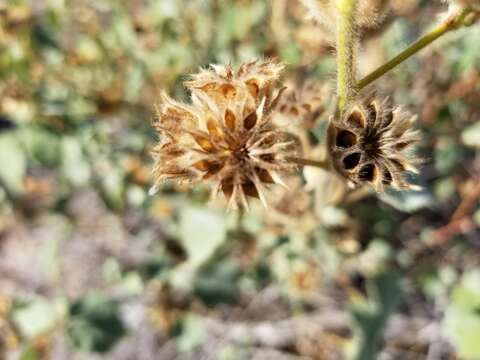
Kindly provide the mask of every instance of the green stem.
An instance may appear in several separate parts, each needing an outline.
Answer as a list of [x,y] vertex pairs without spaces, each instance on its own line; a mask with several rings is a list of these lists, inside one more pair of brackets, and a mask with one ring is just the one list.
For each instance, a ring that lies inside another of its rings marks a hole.
[[287,160],[296,164],[304,166],[310,166],[320,168],[327,170],[329,169],[329,165],[328,161],[321,161],[309,159],[299,158],[293,157],[289,157]]
[[353,92],[353,86],[355,83],[354,55],[356,39],[355,26],[354,18],[357,0],[337,0],[337,6],[339,14],[339,18],[337,24],[336,38],[337,56],[337,84],[338,106],[341,113],[344,110],[352,96]]
[[450,31],[455,30],[462,26],[466,18],[470,13],[471,9],[464,9],[457,14],[451,17],[418,40],[392,59],[359,81],[355,87],[357,91],[362,89],[389,71],[394,68],[443,35]]

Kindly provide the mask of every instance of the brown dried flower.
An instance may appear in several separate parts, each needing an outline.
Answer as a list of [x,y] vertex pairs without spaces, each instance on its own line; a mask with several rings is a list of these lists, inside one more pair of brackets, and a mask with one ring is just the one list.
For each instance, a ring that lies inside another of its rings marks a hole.
[[154,125],[161,135],[161,140],[154,150],[155,164],[154,168],[155,188],[164,180],[170,180],[194,182],[207,182],[213,185],[212,195],[223,193],[227,199],[229,207],[243,206],[248,208],[247,197],[257,197],[266,205],[265,190],[267,184],[281,183],[280,174],[285,171],[292,171],[295,167],[288,159],[297,155],[298,144],[289,133],[275,128],[272,122],[272,112],[282,90],[273,93],[273,86],[283,67],[271,61],[244,63],[236,73],[230,66],[213,65],[210,69],[203,69],[184,84],[191,92],[192,104],[180,104],[163,93],[157,111],[157,118]]
[[416,117],[404,112],[398,107],[392,109],[387,106],[387,99],[380,103],[375,97],[355,104],[346,112],[341,120],[331,119],[328,131],[328,146],[333,167],[342,175],[355,184],[369,183],[379,192],[384,191],[384,186],[390,186],[395,189],[402,190],[415,190],[417,187],[409,183],[405,176],[407,172],[417,172],[416,166],[422,161],[412,156],[409,150],[420,140],[419,131],[411,129]]

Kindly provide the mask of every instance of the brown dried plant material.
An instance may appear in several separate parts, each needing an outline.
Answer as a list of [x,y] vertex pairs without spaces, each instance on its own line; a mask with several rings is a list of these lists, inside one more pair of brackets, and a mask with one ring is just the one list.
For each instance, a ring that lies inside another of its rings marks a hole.
[[311,325],[306,328],[301,330],[301,334],[296,338],[295,349],[299,355],[305,356],[313,360],[338,360],[344,358],[344,348],[349,339],[342,334],[338,334],[334,331],[329,329],[325,329],[318,325]]
[[299,151],[299,144],[291,134],[275,127],[271,119],[282,89],[274,93],[273,86],[284,66],[271,61],[245,63],[236,72],[229,66],[212,65],[210,69],[203,69],[184,84],[191,92],[192,104],[182,104],[162,93],[160,103],[157,107],[157,116],[154,125],[160,134],[161,138],[153,153],[155,163],[153,172],[155,181],[154,190],[165,180],[193,183],[208,183],[212,185],[212,196],[222,192],[228,201],[228,208],[248,207],[247,197],[259,198],[266,206],[265,191],[269,184],[282,184],[281,173],[293,171],[296,167],[288,159],[297,155]]
[[307,262],[295,263],[291,272],[289,276],[289,285],[296,296],[306,299],[311,298],[318,294],[319,290],[323,283],[323,277],[322,270],[319,264],[313,261]]
[[286,125],[295,122],[303,128],[312,129],[315,125],[316,118],[325,111],[326,104],[325,100],[332,91],[329,86],[313,81],[307,81],[299,86],[289,86],[282,96],[277,107],[278,111],[275,115],[275,122],[281,125]]
[[327,112],[327,105],[333,92],[329,85],[313,81],[306,81],[304,84],[297,85],[292,82],[284,92],[279,102],[273,115],[273,122],[278,127],[286,130],[293,134],[298,138],[302,145],[302,150],[305,156],[312,158],[311,153],[311,140],[308,132],[313,129],[322,116]]
[[[387,15],[390,9],[388,1],[382,0],[358,0],[355,18],[355,25],[358,29],[367,28],[371,28],[379,25]],[[331,0],[300,0],[302,4],[306,7],[309,17],[319,24],[319,25],[331,30],[335,29],[337,13],[336,1]]]
[[383,192],[386,185],[398,190],[418,190],[416,186],[409,183],[406,177],[408,172],[418,173],[417,166],[422,161],[411,153],[412,147],[420,141],[419,131],[412,128],[416,117],[404,112],[399,107],[393,108],[388,107],[387,100],[380,101],[374,97],[354,104],[346,111],[341,119],[331,119],[327,136],[328,146],[333,167],[344,177],[354,184],[370,184],[379,192]]

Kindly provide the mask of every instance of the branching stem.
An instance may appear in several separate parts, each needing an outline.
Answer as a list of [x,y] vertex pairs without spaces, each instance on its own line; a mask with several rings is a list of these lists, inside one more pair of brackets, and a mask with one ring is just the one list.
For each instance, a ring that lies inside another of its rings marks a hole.
[[369,74],[359,81],[355,87],[356,91],[359,91],[397,66],[443,35],[453,30],[457,29],[463,25],[467,16],[471,13],[471,9],[463,9],[457,14],[450,17],[414,43],[392,59]]
[[328,161],[323,161],[308,159],[292,157],[289,157],[287,160],[294,163],[304,166],[310,166],[320,168],[327,170],[329,169],[329,165]]

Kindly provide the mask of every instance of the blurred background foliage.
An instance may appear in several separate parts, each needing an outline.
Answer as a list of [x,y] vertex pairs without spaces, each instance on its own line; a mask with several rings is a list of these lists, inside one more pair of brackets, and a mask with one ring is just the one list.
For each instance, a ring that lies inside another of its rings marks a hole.
[[[178,98],[188,99],[181,85],[189,74],[210,63],[238,63],[260,57],[275,57],[287,63],[286,82],[294,89],[308,81],[316,84],[321,105],[310,124],[298,124],[309,136],[309,154],[321,157],[323,133],[331,104],[335,62],[330,34],[313,23],[298,0],[0,0],[0,359],[260,359],[480,359],[480,64],[480,27],[476,25],[445,37],[377,82],[376,90],[417,113],[424,138],[420,151],[426,162],[416,181],[424,187],[423,192],[377,194],[348,190],[333,176],[319,170],[305,169],[301,179],[289,182],[290,192],[279,194],[271,209],[265,211],[257,204],[241,218],[209,203],[206,188],[187,189],[166,184],[156,196],[150,198],[150,151],[157,138],[150,124],[159,89],[166,89]],[[439,1],[392,0],[382,26],[364,30],[358,72],[366,74],[422,34],[447,7]],[[299,93],[291,108],[310,100],[308,93]]]

